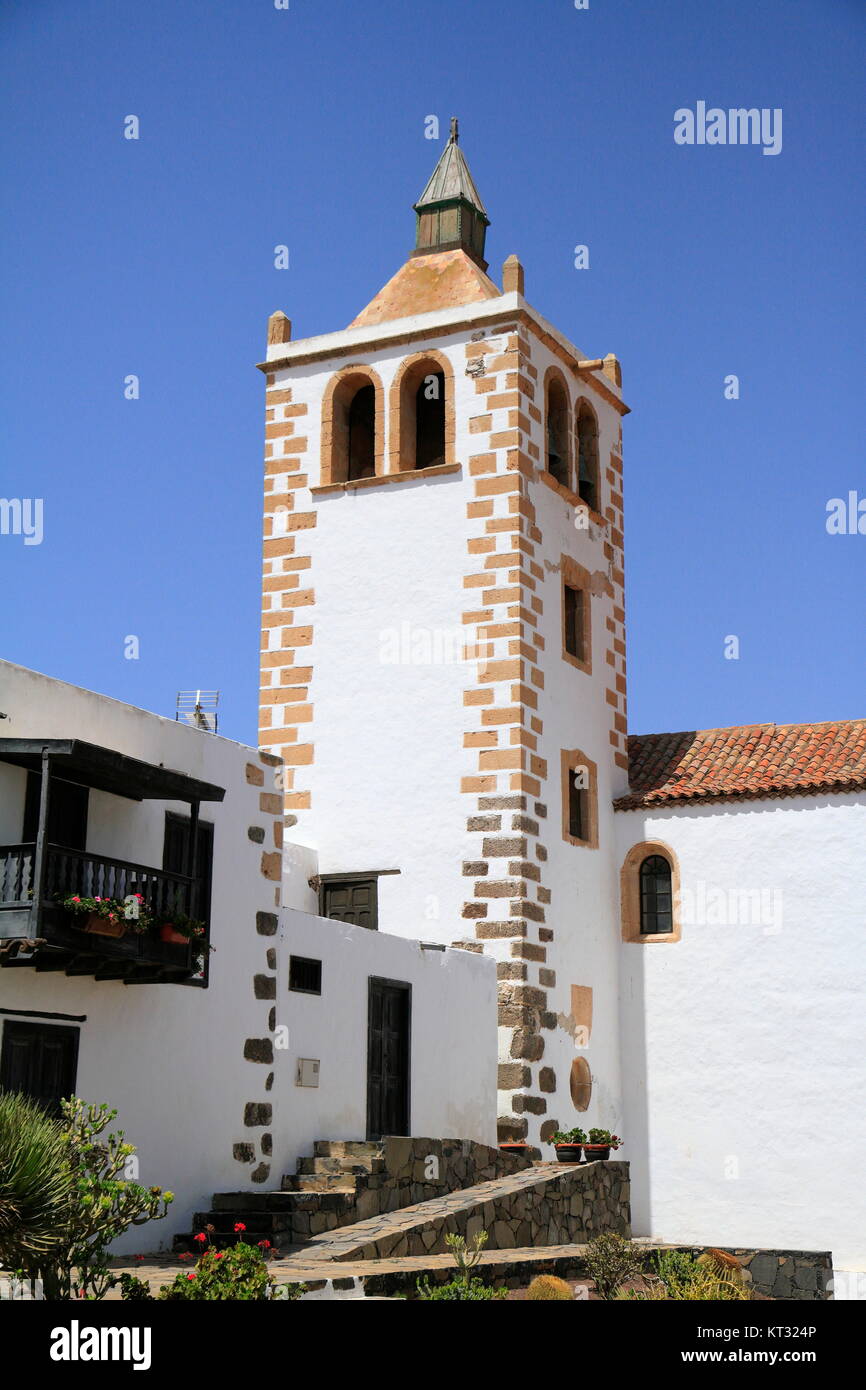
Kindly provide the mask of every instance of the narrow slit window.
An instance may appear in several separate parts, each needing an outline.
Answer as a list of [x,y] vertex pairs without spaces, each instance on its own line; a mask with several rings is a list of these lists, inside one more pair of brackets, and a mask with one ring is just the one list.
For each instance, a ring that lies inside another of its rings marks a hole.
[[659,855],[650,855],[642,861],[639,872],[640,888],[640,931],[642,935],[657,935],[673,932],[673,908],[671,867],[667,860]]
[[581,784],[585,779],[585,772],[581,769],[572,769],[569,778],[569,833],[574,839],[584,840],[588,839],[588,789]]
[[585,595],[584,591],[565,583],[564,592],[565,648],[567,653],[582,662],[587,660],[586,646]]

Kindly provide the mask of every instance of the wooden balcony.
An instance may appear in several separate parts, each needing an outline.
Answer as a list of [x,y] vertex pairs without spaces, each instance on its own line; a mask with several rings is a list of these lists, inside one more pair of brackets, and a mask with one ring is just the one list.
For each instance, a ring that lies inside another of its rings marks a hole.
[[187,944],[162,942],[156,929],[112,939],[83,931],[83,920],[64,911],[57,899],[69,895],[121,898],[140,892],[155,915],[170,918],[173,913],[195,916],[199,883],[198,879],[88,852],[49,845],[46,852],[43,890],[38,903],[33,896],[36,848],[35,842],[0,846],[0,964],[9,967],[33,966],[38,972],[64,970],[67,975],[91,975],[100,980],[118,979],[138,983],[187,978],[197,970],[200,956]]

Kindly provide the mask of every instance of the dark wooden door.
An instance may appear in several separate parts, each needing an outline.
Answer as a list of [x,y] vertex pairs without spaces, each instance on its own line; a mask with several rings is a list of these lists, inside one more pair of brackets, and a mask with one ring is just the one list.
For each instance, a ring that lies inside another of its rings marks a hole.
[[76,1080],[79,1028],[6,1020],[3,1027],[2,1052],[0,1056],[0,1090],[20,1092],[36,1100],[51,1114],[60,1115],[60,1101],[74,1094]]
[[369,983],[368,1024],[367,1139],[376,1140],[385,1135],[407,1135],[410,1131],[410,1058],[411,986],[405,983],[371,977]]

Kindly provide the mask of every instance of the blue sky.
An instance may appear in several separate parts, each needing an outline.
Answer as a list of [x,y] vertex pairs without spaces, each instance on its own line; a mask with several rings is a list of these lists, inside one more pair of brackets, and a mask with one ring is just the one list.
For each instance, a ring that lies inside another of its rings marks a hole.
[[[288,12],[258,0],[4,0],[0,29],[5,200],[0,261],[5,317],[0,403],[5,434],[0,496],[45,499],[43,544],[0,535],[0,656],[169,715],[179,687],[220,687],[223,733],[255,742],[264,382],[258,372],[269,312],[285,309],[298,337],[342,328],[405,259],[414,235],[411,209],[443,145],[424,139],[425,117],[460,115],[462,144],[492,220],[487,249],[494,277],[512,250],[524,261],[528,299],[591,357],[617,352],[632,413],[625,422],[630,727],[633,732],[863,716],[866,535],[827,535],[827,500],[866,490],[863,435],[864,163],[860,137],[866,6],[857,0],[595,0],[582,12],[569,0],[437,0],[437,4],[291,0]],[[783,150],[675,145],[674,111],[696,106],[782,108]],[[291,269],[274,269],[273,247],[290,246]],[[590,269],[573,268],[574,245],[589,245]],[[124,377],[140,376],[140,400],[124,400]],[[122,138],[126,115],[140,117],[140,140]],[[724,378],[739,376],[740,400],[725,400]],[[126,635],[140,638],[140,659],[124,659]],[[740,638],[740,660],[724,659],[727,635]]]

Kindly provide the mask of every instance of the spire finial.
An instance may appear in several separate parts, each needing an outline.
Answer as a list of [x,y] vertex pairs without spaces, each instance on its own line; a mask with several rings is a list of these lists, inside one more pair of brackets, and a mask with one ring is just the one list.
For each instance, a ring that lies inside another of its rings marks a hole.
[[452,117],[450,123],[450,139],[448,143],[457,144],[459,140],[459,136],[458,117]]

